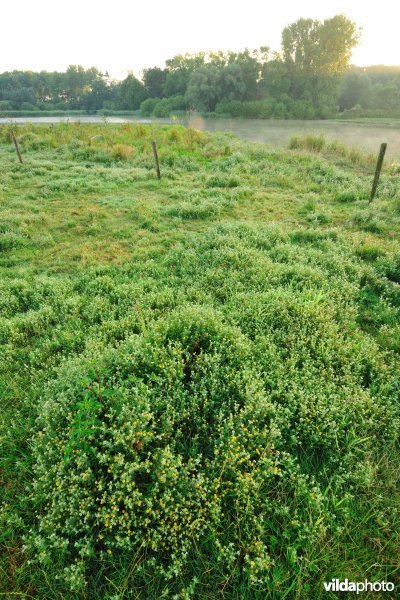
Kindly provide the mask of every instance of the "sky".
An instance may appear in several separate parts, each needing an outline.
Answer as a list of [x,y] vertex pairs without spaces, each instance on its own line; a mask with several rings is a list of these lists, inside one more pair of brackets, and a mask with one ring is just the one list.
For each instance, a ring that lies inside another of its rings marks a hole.
[[69,64],[79,64],[87,68],[95,65],[103,72],[108,71],[112,78],[123,79],[130,70],[138,76],[143,68],[155,66],[163,67],[165,59],[181,53],[212,50],[238,50],[263,46],[279,51],[281,31],[287,25],[302,17],[322,20],[338,14],[344,14],[362,28],[361,44],[355,49],[351,62],[360,66],[375,64],[400,65],[400,44],[397,39],[400,19],[400,2],[395,0],[382,0],[370,3],[366,0],[283,0],[276,2],[265,0],[203,0],[195,3],[187,0],[152,0],[148,2],[130,0],[115,0],[102,4],[100,0],[69,0],[65,3],[57,3],[52,0],[21,0],[14,2],[0,1],[0,72],[11,70],[65,70]]

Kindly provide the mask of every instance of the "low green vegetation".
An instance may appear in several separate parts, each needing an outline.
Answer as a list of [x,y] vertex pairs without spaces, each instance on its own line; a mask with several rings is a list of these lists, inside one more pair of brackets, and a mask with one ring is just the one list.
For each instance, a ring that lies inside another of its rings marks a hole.
[[[118,599],[200,598],[263,599],[330,597],[322,585],[333,578],[397,582],[399,573],[399,449],[400,256],[399,249],[400,199],[399,164],[386,164],[374,203],[368,201],[374,166],[372,158],[316,135],[292,139],[288,150],[246,143],[226,134],[211,134],[177,126],[109,125],[82,126],[78,123],[16,128],[24,163],[18,164],[8,126],[0,127],[0,496],[0,593],[6,597]],[[157,181],[151,141],[158,142],[162,179]]]

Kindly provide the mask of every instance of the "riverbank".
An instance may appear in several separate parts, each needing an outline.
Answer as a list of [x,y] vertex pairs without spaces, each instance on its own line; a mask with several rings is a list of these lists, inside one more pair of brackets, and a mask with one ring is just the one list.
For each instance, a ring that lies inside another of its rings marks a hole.
[[356,151],[366,151],[376,156],[382,142],[387,142],[386,160],[400,163],[400,137],[398,133],[399,123],[391,121],[379,122],[374,123],[369,120],[347,121],[340,120],[308,121],[289,121],[245,119],[207,119],[195,114],[189,119],[144,118],[139,116],[77,116],[66,117],[20,117],[12,120],[0,118],[0,125],[31,123],[37,125],[48,123],[54,124],[64,122],[100,125],[104,123],[114,124],[135,123],[146,125],[151,123],[164,124],[179,123],[192,128],[205,131],[228,132],[248,141],[260,142],[271,147],[287,147],[292,136],[317,135],[323,135],[328,143],[342,143]]
[[361,117],[363,116],[357,117],[344,116],[342,117],[337,117],[341,120],[339,121],[355,123],[367,124],[376,125],[374,124],[382,125],[386,125],[398,128],[400,128],[400,117]]
[[[399,319],[399,168],[386,162],[375,202],[367,203],[375,164],[365,155],[335,143],[315,144],[297,141],[297,149],[280,149],[243,141],[231,135],[165,125],[60,123],[46,126],[18,125],[16,132],[24,162],[19,165],[7,126],[0,126],[0,288],[1,493],[0,592],[38,597],[125,598],[128,590],[143,599],[179,594],[183,597],[272,598],[296,590],[297,598],[326,598],[323,583],[335,578],[353,581],[394,581],[398,544],[398,415]],[[158,146],[162,180],[157,179],[151,141]]]
[[0,117],[3,119],[26,118],[59,117],[63,117],[67,118],[71,117],[84,116],[88,117],[93,116],[124,116],[137,117],[141,115],[139,110],[132,111],[124,110],[100,110],[96,111],[76,110],[38,110],[34,111],[24,110],[0,110]]
[[[40,117],[69,117],[84,116],[88,117],[92,116],[103,117],[117,116],[152,118],[177,118],[186,120],[190,119],[193,114],[192,112],[183,110],[177,111],[172,111],[168,117],[158,117],[153,114],[142,115],[140,110],[128,111],[130,110],[118,110],[103,109],[95,111],[77,110],[37,110],[33,111],[25,110],[0,110],[0,118],[4,119]],[[372,111],[356,112],[358,111],[346,111],[342,113],[338,113],[334,120],[357,122],[362,122],[381,123],[383,122],[400,124],[400,114],[392,111],[378,111],[375,113]],[[208,119],[225,119],[254,120],[254,117],[238,116],[227,114],[220,114],[215,113],[197,113],[200,117]],[[287,121],[300,120],[295,118],[287,119],[280,119],[277,117],[268,117],[264,118],[260,117],[259,120],[278,120]],[[300,119],[307,122],[310,119]],[[311,119],[315,121],[320,121],[320,119]],[[324,119],[328,121],[333,119]]]

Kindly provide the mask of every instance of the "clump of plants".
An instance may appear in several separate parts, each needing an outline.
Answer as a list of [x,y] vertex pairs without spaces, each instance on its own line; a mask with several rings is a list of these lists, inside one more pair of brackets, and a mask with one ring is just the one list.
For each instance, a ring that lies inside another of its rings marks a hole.
[[324,148],[326,144],[326,140],[324,134],[315,134],[312,133],[304,135],[293,135],[289,141],[289,149],[301,149],[310,151],[315,152],[320,152]]
[[261,525],[264,513],[272,510],[255,493],[259,486],[266,485],[277,490],[292,486],[285,468],[294,469],[288,456],[276,451],[274,441],[277,434],[273,424],[274,408],[265,397],[261,381],[252,368],[249,342],[236,330],[223,324],[220,316],[212,311],[194,307],[181,310],[156,326],[144,337],[132,337],[116,350],[107,352],[97,365],[97,373],[91,367],[92,359],[72,363],[46,391],[40,419],[41,427],[35,447],[36,461],[34,499],[41,513],[38,530],[32,541],[43,564],[66,564],[63,574],[73,588],[79,588],[92,562],[143,550],[148,556],[148,563],[167,578],[180,573],[190,550],[211,535],[219,547],[220,560],[233,560],[225,539],[226,527],[237,529],[232,512],[250,510],[243,523],[244,529],[234,546],[234,556],[241,552],[250,576],[269,571],[270,559],[265,542],[258,536],[254,540],[254,519]]
[[127,160],[134,152],[134,148],[125,144],[115,144],[111,149],[111,154],[115,159],[122,160]]
[[[27,543],[36,560],[51,568],[75,590],[82,588],[93,570],[104,574],[114,565],[126,565],[127,557],[140,556],[135,580],[138,585],[150,576],[164,582],[186,580],[192,564],[203,561],[222,574],[234,568],[232,585],[245,585],[248,589],[265,591],[281,569],[288,572],[281,582],[290,580],[306,552],[337,528],[358,485],[363,485],[366,450],[394,441],[398,418],[393,398],[393,375],[389,365],[385,368],[376,345],[355,329],[358,267],[343,272],[341,256],[332,257],[336,242],[327,235],[292,235],[285,267],[279,266],[279,254],[285,247],[277,236],[259,235],[250,229],[221,227],[204,237],[195,248],[177,249],[166,260],[184,286],[192,281],[191,295],[209,294],[202,304],[183,303],[115,346],[96,347],[61,366],[55,379],[48,384],[42,398],[34,446],[35,474],[32,495],[38,522]],[[316,265],[321,259],[310,246],[324,242],[331,271],[330,282],[319,276]],[[300,244],[314,267],[293,270]],[[223,268],[224,280],[215,287]]]

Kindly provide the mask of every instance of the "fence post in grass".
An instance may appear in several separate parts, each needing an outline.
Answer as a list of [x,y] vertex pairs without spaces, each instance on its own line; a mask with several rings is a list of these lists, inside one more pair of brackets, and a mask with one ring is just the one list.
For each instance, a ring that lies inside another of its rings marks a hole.
[[387,146],[387,143],[382,143],[380,149],[377,162],[374,179],[373,181],[371,193],[369,202],[372,202],[375,196],[379,180],[383,162]]
[[21,163],[23,162],[21,154],[19,148],[18,143],[13,130],[11,130],[11,133],[12,137],[16,150],[19,160],[20,164]]
[[159,160],[156,143],[155,141],[150,142],[152,143],[153,152],[156,164],[156,166],[157,176],[159,180],[161,179],[161,175],[160,171]]

